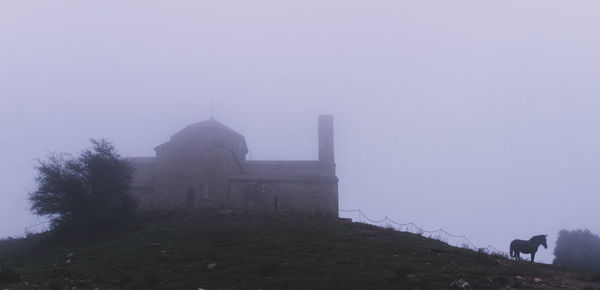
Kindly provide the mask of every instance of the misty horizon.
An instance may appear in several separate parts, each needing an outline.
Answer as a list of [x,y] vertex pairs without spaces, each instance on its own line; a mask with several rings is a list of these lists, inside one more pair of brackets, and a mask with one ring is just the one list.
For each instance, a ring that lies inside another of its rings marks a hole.
[[333,114],[335,121],[335,145],[340,209],[360,209],[373,219],[389,217],[398,222],[413,222],[426,229],[443,228],[452,233],[467,236],[475,245],[491,245],[507,253],[510,241],[548,233],[548,249],[540,249],[535,260],[549,264],[559,230],[587,229],[600,234],[598,209],[600,186],[600,136],[593,126],[600,121],[599,41],[600,22],[595,14],[600,4],[592,2],[529,1],[457,2],[453,1],[364,3],[355,1],[280,3],[276,1],[199,3],[192,1],[166,3],[141,1],[36,3],[7,2],[0,4],[0,122],[4,141],[0,158],[0,238],[23,235],[25,227],[44,221],[29,212],[28,193],[35,189],[35,159],[44,159],[50,151],[77,154],[89,145],[89,137],[110,139],[123,157],[153,156],[153,148],[186,126],[212,117],[245,136],[250,152],[248,160],[317,160],[316,115]]

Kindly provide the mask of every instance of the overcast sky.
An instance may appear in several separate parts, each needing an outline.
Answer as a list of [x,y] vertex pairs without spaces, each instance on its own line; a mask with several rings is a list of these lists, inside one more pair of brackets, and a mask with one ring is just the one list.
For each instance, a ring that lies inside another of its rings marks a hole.
[[187,125],[210,118],[214,81],[215,119],[246,136],[252,159],[317,159],[317,114],[334,114],[337,170],[340,181],[340,209],[361,209],[373,219],[388,216],[400,222],[411,221],[429,229],[442,227],[455,234],[466,234],[473,243],[483,246],[490,244],[506,252],[512,238],[527,239],[536,234],[549,234],[549,250],[540,249],[540,260],[550,263],[558,230],[585,228],[600,234],[600,133],[598,129],[600,118],[600,4],[596,1],[347,1],[0,1],[0,237],[22,235],[25,227],[42,221],[29,213],[28,193],[34,189],[35,160],[54,152],[78,153],[90,144],[88,138],[108,138],[124,156],[154,156],[153,148]]

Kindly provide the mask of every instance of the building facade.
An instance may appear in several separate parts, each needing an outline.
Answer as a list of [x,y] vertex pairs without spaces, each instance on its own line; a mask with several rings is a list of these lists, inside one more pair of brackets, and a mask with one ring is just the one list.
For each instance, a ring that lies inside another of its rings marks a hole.
[[244,136],[212,119],[194,124],[188,126],[171,137],[167,142],[155,147],[156,156],[129,158],[136,170],[132,186],[132,193],[141,209],[222,207],[261,211],[298,212],[338,217],[338,180],[335,171],[333,128],[333,117],[329,115],[321,115],[318,120],[319,140],[319,159],[303,161],[255,161],[245,160],[248,150]]

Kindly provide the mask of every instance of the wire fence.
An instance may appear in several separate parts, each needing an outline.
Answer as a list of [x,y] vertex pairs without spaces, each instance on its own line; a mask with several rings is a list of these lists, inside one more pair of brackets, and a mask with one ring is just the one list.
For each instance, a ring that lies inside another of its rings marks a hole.
[[400,223],[393,220],[387,216],[379,220],[370,218],[359,209],[350,209],[352,210],[338,209],[342,213],[353,213],[357,214],[356,218],[353,217],[352,220],[362,223],[366,223],[386,228],[392,228],[398,231],[407,232],[422,235],[427,235],[431,238],[442,241],[450,245],[469,249],[477,251],[482,251],[489,254],[494,254],[507,255],[507,253],[496,248],[490,244],[485,247],[481,247],[471,242],[466,235],[456,235],[449,232],[442,228],[434,230],[427,230],[411,222],[405,223]]
[[[490,244],[485,247],[481,247],[471,242],[466,235],[456,235],[449,232],[442,228],[431,230],[427,230],[411,222],[405,223],[400,223],[386,216],[383,218],[378,220],[370,218],[359,209],[353,209],[349,210],[345,209],[339,209],[339,213],[354,213],[358,215],[352,218],[352,220],[362,223],[367,223],[386,228],[392,228],[398,231],[407,232],[422,235],[427,235],[431,238],[439,240],[451,245],[459,247],[466,248],[477,251],[482,251],[491,254],[509,255],[506,252],[499,250]],[[50,222],[49,220],[25,227],[25,235],[27,235],[47,230]]]

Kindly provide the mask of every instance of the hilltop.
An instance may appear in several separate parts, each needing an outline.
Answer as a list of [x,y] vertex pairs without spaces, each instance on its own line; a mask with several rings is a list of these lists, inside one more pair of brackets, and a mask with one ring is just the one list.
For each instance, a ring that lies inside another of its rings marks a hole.
[[266,215],[227,211],[204,210],[191,212],[158,212],[144,215],[133,229],[123,233],[106,236],[80,236],[70,240],[60,239],[49,232],[30,236],[26,238],[0,241],[0,257],[7,269],[0,274],[0,279],[8,280],[13,270],[24,279],[20,282],[0,282],[0,288],[23,289],[31,288],[58,289],[100,288],[153,289],[167,288],[174,289],[383,289],[448,289],[453,281],[463,279],[474,289],[490,288],[565,289],[600,288],[600,277],[571,271],[550,265],[514,261],[501,257],[450,246],[440,241],[417,235],[344,220],[302,215]]

